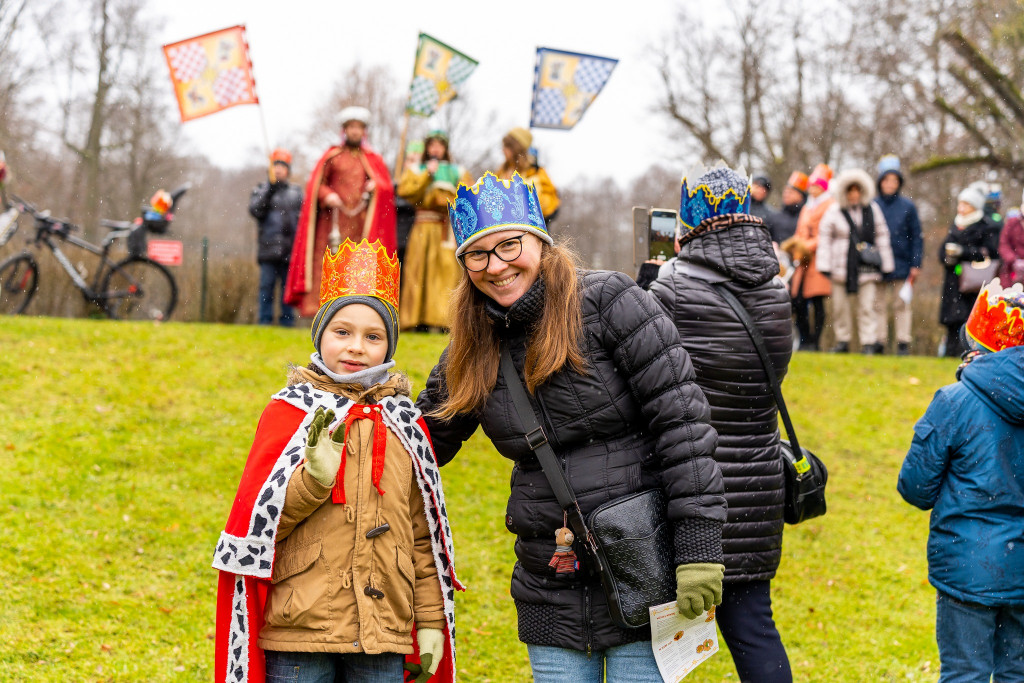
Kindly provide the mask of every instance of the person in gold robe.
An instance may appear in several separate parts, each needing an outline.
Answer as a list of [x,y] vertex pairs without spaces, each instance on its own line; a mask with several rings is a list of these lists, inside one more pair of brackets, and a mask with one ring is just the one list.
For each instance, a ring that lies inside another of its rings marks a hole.
[[550,223],[554,219],[560,205],[560,200],[556,189],[545,169],[538,164],[535,156],[529,153],[534,138],[528,129],[517,127],[510,130],[501,141],[505,162],[494,174],[503,179],[511,179],[513,173],[517,172],[527,183],[536,187],[542,212],[546,222]]
[[448,136],[442,131],[436,130],[429,133],[424,142],[424,156],[420,163],[406,166],[399,182],[398,195],[417,207],[415,221],[409,235],[403,263],[400,320],[402,330],[425,329],[433,332],[449,327],[448,302],[452,291],[458,283],[461,275],[459,264],[455,257],[456,244],[449,223],[447,203],[454,198],[457,183],[471,184],[472,180],[462,167],[451,162]]

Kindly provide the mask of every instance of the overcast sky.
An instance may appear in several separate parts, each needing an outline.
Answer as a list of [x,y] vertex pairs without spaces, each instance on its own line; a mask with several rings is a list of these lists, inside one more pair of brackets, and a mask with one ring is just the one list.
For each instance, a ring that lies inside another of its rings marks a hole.
[[[358,60],[364,64],[387,64],[405,85],[411,76],[418,32],[425,32],[480,61],[470,80],[473,99],[479,111],[498,110],[501,129],[495,131],[495,149],[508,125],[528,126],[536,46],[541,46],[612,57],[620,60],[607,85],[572,131],[534,130],[544,163],[557,184],[581,176],[612,176],[625,183],[665,156],[667,125],[652,110],[659,85],[648,49],[672,28],[675,7],[671,0],[510,2],[387,1],[310,0],[289,2],[258,0],[157,0],[150,6],[167,18],[157,39],[161,45],[241,23],[246,26],[258,92],[272,146],[301,137],[310,126],[313,109],[322,102],[337,76]],[[187,145],[220,165],[235,166],[260,160],[262,141],[258,108],[245,105],[182,124]]]

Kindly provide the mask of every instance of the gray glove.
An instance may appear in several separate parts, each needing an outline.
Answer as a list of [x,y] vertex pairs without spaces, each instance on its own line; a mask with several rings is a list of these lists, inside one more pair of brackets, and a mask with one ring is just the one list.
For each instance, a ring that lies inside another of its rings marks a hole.
[[329,432],[329,426],[334,421],[335,415],[333,410],[324,411],[322,407],[318,407],[309,426],[307,442],[304,452],[306,459],[306,468],[310,475],[325,487],[333,487],[340,465],[342,452],[345,440],[344,425],[339,425],[332,436]]

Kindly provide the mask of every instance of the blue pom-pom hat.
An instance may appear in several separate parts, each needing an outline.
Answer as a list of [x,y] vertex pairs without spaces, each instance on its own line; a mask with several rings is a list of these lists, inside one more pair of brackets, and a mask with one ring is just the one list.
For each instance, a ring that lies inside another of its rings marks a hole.
[[696,229],[702,222],[710,218],[730,214],[748,214],[750,206],[750,181],[743,170],[735,171],[721,164],[707,171],[702,164],[696,172],[686,174],[682,177],[680,207],[678,219],[680,235]]
[[508,230],[522,230],[533,234],[549,244],[554,243],[547,230],[536,189],[515,172],[510,180],[500,179],[492,173],[488,172],[471,186],[459,183],[454,200],[450,200],[448,205],[450,222],[457,244],[456,257],[460,256],[472,243],[490,233]]

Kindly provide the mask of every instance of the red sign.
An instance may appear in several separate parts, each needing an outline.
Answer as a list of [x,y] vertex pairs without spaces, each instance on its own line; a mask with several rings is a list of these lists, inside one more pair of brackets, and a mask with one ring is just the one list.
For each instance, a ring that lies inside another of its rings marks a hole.
[[148,250],[147,254],[149,258],[161,264],[168,266],[178,266],[182,264],[183,258],[183,242],[174,240],[154,240],[148,241]]

